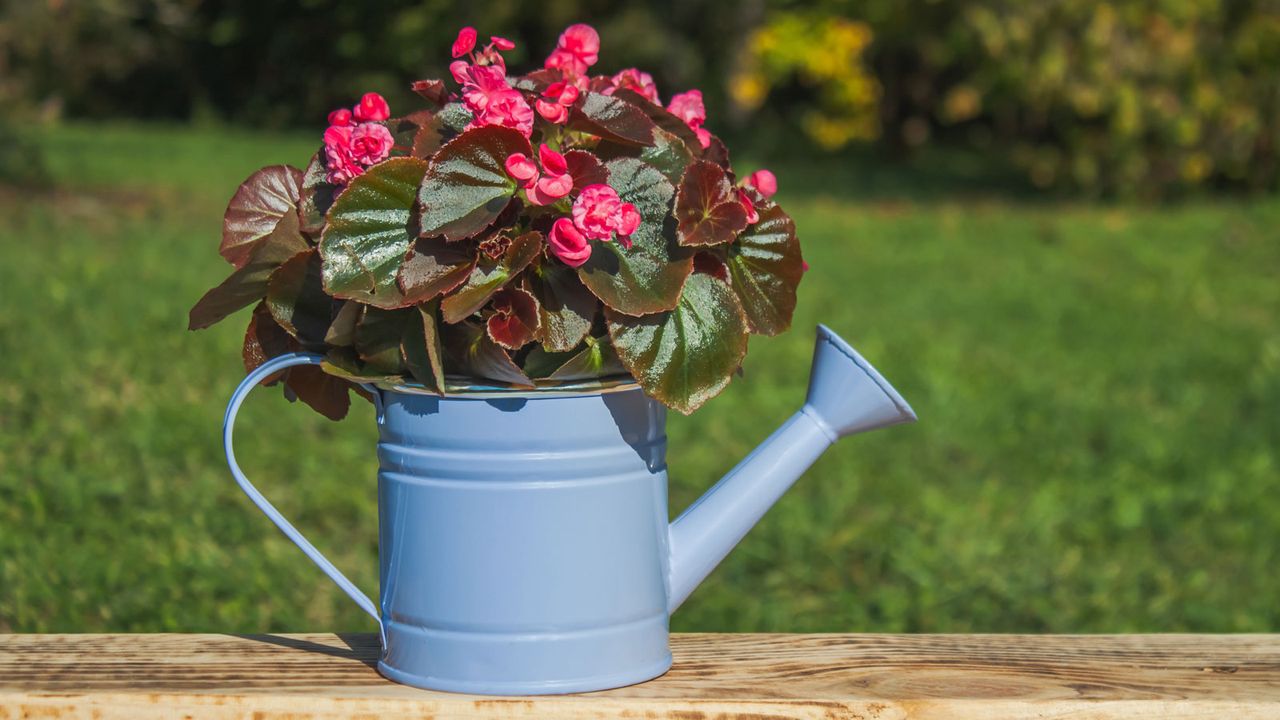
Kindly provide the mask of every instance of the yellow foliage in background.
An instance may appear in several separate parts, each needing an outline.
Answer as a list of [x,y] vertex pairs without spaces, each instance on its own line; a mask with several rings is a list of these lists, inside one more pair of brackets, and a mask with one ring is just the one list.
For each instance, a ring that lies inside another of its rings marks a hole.
[[1037,186],[1071,186],[1124,194],[1160,194],[1165,188],[1196,185],[1212,178],[1263,188],[1275,182],[1276,146],[1280,136],[1280,84],[1276,76],[1280,54],[1280,3],[1251,0],[1228,4],[1215,0],[1066,0],[1010,6],[997,0],[981,0],[961,5],[949,36],[964,38],[932,68],[933,79],[962,76],[932,115],[939,124],[956,124],[984,114],[996,123],[997,136],[1011,138],[1013,156]]
[[751,34],[742,58],[729,82],[729,96],[739,111],[753,112],[763,107],[773,89],[793,81],[814,93],[814,102],[803,111],[801,123],[806,134],[824,149],[835,149],[857,140],[871,140],[879,136],[878,107],[881,88],[866,64],[865,54],[874,34],[866,23],[841,17],[779,11]]

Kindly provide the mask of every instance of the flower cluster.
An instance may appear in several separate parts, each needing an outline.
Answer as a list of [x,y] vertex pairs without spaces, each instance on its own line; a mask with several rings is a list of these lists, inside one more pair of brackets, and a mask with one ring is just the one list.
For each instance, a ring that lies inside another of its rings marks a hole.
[[[523,387],[631,376],[653,397],[682,412],[692,411],[724,388],[740,367],[750,333],[774,335],[789,327],[804,266],[792,221],[774,200],[778,179],[764,168],[739,177],[729,163],[727,149],[711,132],[702,93],[695,89],[673,94],[665,105],[653,76],[635,67],[595,75],[602,39],[589,24],[565,28],[541,68],[524,75],[510,74],[504,56],[516,43],[493,35],[482,46],[476,28],[462,28],[451,47],[450,81],[420,80],[410,85],[426,105],[394,119],[383,96],[367,92],[356,106],[330,112],[321,148],[304,171],[281,165],[264,168],[243,183],[227,209],[220,252],[237,269],[191,310],[191,328],[205,327],[259,297],[242,354],[250,366],[287,351],[325,352],[324,372],[355,382],[413,382],[444,394],[463,378]],[[327,382],[316,367],[288,372],[283,381],[294,395],[331,418],[343,415],[350,401],[344,384]]]
[[[462,87],[462,97],[467,109],[473,114],[472,127],[493,125],[515,129],[528,138],[532,133],[534,114],[523,94],[509,85],[506,75],[506,65],[501,52],[514,49],[515,44],[509,40],[496,36],[480,51],[475,50],[477,34],[473,27],[465,27],[459,34],[452,48],[454,60],[450,66],[451,75]],[[469,55],[470,61],[458,59]]]
[[328,117],[329,126],[325,132],[323,138],[328,170],[328,182],[335,185],[344,185],[367,168],[384,160],[390,156],[394,142],[391,132],[383,123],[390,118],[390,109],[384,98],[376,93],[366,93],[353,109],[340,108],[331,112]]
[[[579,267],[591,256],[590,240],[612,241],[616,233],[618,242],[625,248],[631,248],[631,237],[639,227],[641,218],[634,204],[622,201],[616,190],[606,184],[596,183],[582,187],[571,207],[571,217],[561,217],[554,221],[548,234],[549,250],[568,266]],[[519,182],[529,203],[538,206],[547,206],[569,197],[576,184],[565,156],[544,144],[539,147],[539,166],[525,153],[513,153],[506,158],[504,165],[509,175]]]
[[633,204],[622,202],[616,191],[607,185],[593,184],[584,188],[572,206],[572,218],[558,218],[552,226],[548,237],[550,250],[568,266],[579,267],[591,257],[590,239],[610,241],[616,232],[618,241],[626,249],[632,246],[630,237],[639,228],[641,217]]

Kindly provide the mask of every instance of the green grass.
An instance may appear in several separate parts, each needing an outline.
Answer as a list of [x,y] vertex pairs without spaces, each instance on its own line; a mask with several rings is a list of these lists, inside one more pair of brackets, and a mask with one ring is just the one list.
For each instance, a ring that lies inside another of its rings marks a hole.
[[[824,456],[673,619],[676,630],[795,631],[1267,631],[1280,626],[1280,320],[1280,201],[1201,201],[1175,206],[1093,206],[991,196],[962,179],[939,188],[937,175],[834,162],[815,167],[775,165],[811,262],[793,332],[753,342],[743,378],[692,418],[671,418],[672,508],[681,509],[797,407],[802,397],[815,322],[827,322],[880,367],[918,411],[922,422],[845,441]],[[139,126],[71,126],[44,137],[58,190],[0,192],[0,631],[235,631],[370,630],[370,622],[251,506],[228,477],[218,443],[223,404],[243,372],[237,355],[245,314],[201,334],[185,332],[186,309],[229,270],[215,253],[222,207],[241,178],[263,163],[306,163],[315,138]],[[376,590],[375,433],[367,405],[336,425],[268,390],[251,399],[241,416],[240,461],[259,486],[363,587]]]

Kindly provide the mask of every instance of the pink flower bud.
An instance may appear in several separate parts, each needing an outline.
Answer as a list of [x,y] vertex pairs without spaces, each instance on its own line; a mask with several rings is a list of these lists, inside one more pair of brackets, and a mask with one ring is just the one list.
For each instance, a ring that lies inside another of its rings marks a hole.
[[352,115],[351,111],[345,108],[340,108],[329,113],[328,118],[329,125],[334,126],[348,126],[353,125]]
[[498,36],[491,36],[490,41],[495,48],[500,51],[509,51],[515,48],[515,43],[508,39]]
[[562,124],[567,121],[568,115],[568,109],[557,103],[540,99],[535,102],[537,113],[549,122],[556,124]]
[[459,58],[469,53],[474,49],[477,38],[477,31],[472,27],[468,26],[462,28],[459,32],[451,48],[451,54],[453,58]]
[[554,254],[567,265],[574,267],[578,267],[585,263],[590,256],[592,249],[586,237],[581,234],[569,218],[558,218],[553,225],[548,236],[549,246]]
[[539,151],[539,160],[542,166],[542,176],[528,193],[529,201],[536,205],[548,205],[563,197],[567,196],[574,186],[574,181],[568,170],[568,166],[565,157],[545,144],[541,144]]
[[539,152],[539,160],[542,165],[544,172],[551,175],[562,175],[568,172],[566,159],[563,154],[556,151],[544,143],[540,145]]
[[777,183],[776,176],[770,171],[766,169],[761,169],[752,173],[746,181],[746,185],[755,189],[766,198],[772,197],[777,192]]
[[573,181],[571,176],[566,174],[557,176],[543,175],[538,181],[533,191],[530,195],[530,200],[539,205],[547,205],[569,194],[573,187]]
[[359,122],[375,122],[387,120],[390,116],[389,106],[383,97],[377,93],[370,92],[364,95],[354,109],[354,119]]
[[530,188],[536,183],[539,174],[537,166],[528,156],[522,153],[513,153],[505,160],[505,169],[510,176],[522,183],[523,187]]
[[450,73],[457,83],[465,85],[471,81],[471,76],[469,70],[469,63],[463,60],[456,60],[449,64]]

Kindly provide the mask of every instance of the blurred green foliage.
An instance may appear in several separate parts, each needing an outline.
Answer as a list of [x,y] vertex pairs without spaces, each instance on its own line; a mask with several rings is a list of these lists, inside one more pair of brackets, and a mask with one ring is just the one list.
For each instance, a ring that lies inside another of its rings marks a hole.
[[[816,322],[828,323],[876,364],[918,411],[922,422],[843,441],[825,454],[673,618],[676,630],[954,632],[1274,631],[1280,623],[1277,478],[1280,474],[1280,242],[1280,199],[1193,199],[1179,206],[1101,205],[1011,197],[957,158],[923,154],[903,165],[780,157],[737,158],[743,170],[765,164],[776,170],[810,262],[792,333],[752,340],[743,377],[692,417],[670,415],[671,508],[678,513],[802,403]],[[49,132],[45,146],[57,193],[0,192],[0,306],[0,347],[6,351],[0,378],[0,631],[369,631],[369,620],[250,504],[226,472],[218,433],[225,401],[242,376],[240,321],[187,333],[186,308],[229,267],[216,253],[220,216],[237,182],[264,163],[304,162],[315,149],[313,133],[70,124]],[[364,589],[377,589],[376,430],[367,404],[335,424],[273,392],[258,392],[245,405],[236,442],[240,463],[268,497]]]
[[963,141],[1010,155],[1037,187],[1061,186],[1113,194],[1150,196],[1197,185],[1233,185],[1257,189],[1276,189],[1280,157],[1280,5],[1276,0],[1056,0],[1052,2],[1019,2],[1015,0],[945,0],[901,3],[884,2],[828,4],[827,12],[859,12],[877,33],[872,62],[886,91],[881,113],[884,123],[898,134],[893,141],[918,146],[938,137]]
[[649,0],[618,5],[597,0],[465,2],[461,0],[389,0],[385,2],[228,0],[0,0],[0,87],[19,88],[27,104],[76,117],[223,119],[269,127],[321,125],[326,112],[373,88],[385,93],[396,108],[412,103],[406,84],[420,77],[445,77],[449,42],[464,23],[518,40],[510,61],[515,67],[539,64],[563,27],[578,20],[595,24],[603,36],[601,72],[637,65],[654,73],[664,97],[693,86],[705,90],[713,129],[740,141],[795,148],[797,135],[826,150],[876,139],[900,153],[936,143],[969,145],[1020,168],[1033,185],[1115,195],[1156,196],[1194,187],[1276,188],[1280,169],[1280,0],[1057,0],[1031,3],[1014,0],[748,0]]

